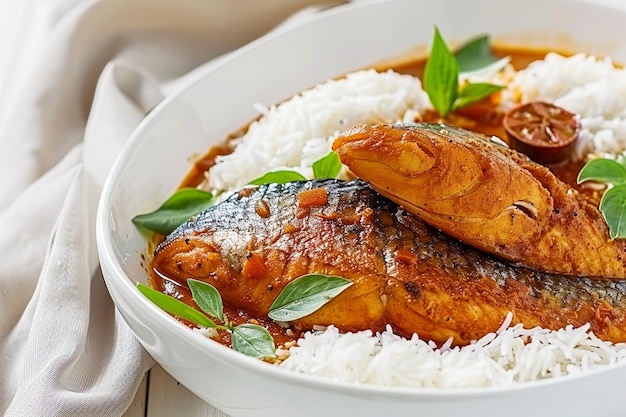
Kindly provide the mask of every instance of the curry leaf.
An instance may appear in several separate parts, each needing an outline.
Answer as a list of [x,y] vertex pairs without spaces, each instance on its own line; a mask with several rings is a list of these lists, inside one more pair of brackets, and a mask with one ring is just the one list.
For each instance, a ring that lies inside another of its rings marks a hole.
[[578,174],[577,182],[580,183],[587,181],[595,181],[616,184],[622,184],[626,183],[626,167],[612,159],[600,158],[588,161]]
[[275,347],[273,338],[266,329],[261,326],[253,324],[243,324],[232,328],[232,348],[237,351],[252,357],[259,358],[275,357]]
[[[446,117],[451,112],[483,99],[504,87],[485,83],[471,83],[466,85],[459,91],[460,62],[456,59],[460,56],[466,71],[470,67],[492,63],[495,59],[491,53],[488,43],[488,37],[479,38],[466,44],[455,56],[450,51],[436,26],[431,51],[424,70],[424,87],[432,104],[442,117]],[[477,55],[474,60],[473,54]]]
[[626,238],[626,185],[622,184],[609,189],[603,194],[600,204],[600,209],[609,227],[609,231],[611,239]]
[[497,61],[497,59],[492,52],[491,48],[489,35],[483,35],[470,40],[461,46],[455,54],[459,67],[459,71],[464,72],[473,71],[487,66]]
[[330,153],[316,161],[312,165],[314,176],[317,179],[335,178],[338,174],[341,168],[342,164],[338,156],[335,152],[330,152]]
[[214,196],[210,193],[194,188],[184,188],[179,190],[162,204],[158,209],[152,212],[135,216],[131,221],[136,225],[155,232],[165,235],[171,232],[177,227],[192,217],[213,204]]
[[284,322],[295,320],[306,316],[316,311],[328,302],[353,284],[350,280],[338,276],[319,274],[308,274],[297,278],[291,282],[283,289],[270,307],[268,316],[274,320]]
[[175,316],[193,323],[197,325],[209,328],[214,328],[218,327],[213,321],[200,312],[181,301],[173,297],[141,284],[136,284],[139,291],[156,305],[165,311]]
[[187,283],[192,293],[193,298],[197,305],[206,313],[218,319],[222,322],[224,322],[223,307],[223,303],[218,290],[210,284],[194,279],[188,279]]
[[[256,358],[262,358],[275,357],[275,344],[273,338],[265,328],[254,324],[244,324],[234,327],[230,324],[222,325],[217,325],[204,314],[176,298],[141,284],[137,284],[138,290],[157,306],[176,317],[186,320],[199,326],[216,329],[227,330],[231,332],[231,345],[234,350]],[[198,305],[209,314],[219,318],[223,321],[223,309],[221,297],[214,287],[201,281],[189,279],[188,282],[195,300]]]
[[458,85],[459,67],[456,59],[449,49],[442,37],[437,27],[435,27],[435,31],[431,51],[424,70],[424,86],[431,101],[436,110],[444,117],[452,110],[452,107],[458,95]]
[[486,83],[468,83],[460,92],[458,97],[453,104],[452,110],[455,110],[481,100],[489,96],[495,92],[500,90],[504,87],[502,86]]
[[[342,165],[336,153],[330,151],[330,153],[314,162],[312,166],[314,178],[317,179],[335,178],[338,174]],[[298,172],[290,170],[280,170],[266,173],[266,174],[249,182],[250,185],[262,185],[272,183],[277,183],[281,184],[293,181],[302,181],[307,179]]]
[[626,238],[626,168],[623,164],[611,159],[600,158],[591,160],[584,165],[579,174],[576,182],[595,181],[602,182],[615,185],[611,188],[608,188],[604,193],[600,202],[599,209],[603,216],[609,228],[609,234],[611,239],[621,239]]
[[262,185],[272,183],[277,183],[282,184],[293,181],[297,181],[306,180],[304,176],[299,173],[295,171],[285,170],[278,171],[269,172],[260,177],[253,180],[248,183],[251,185]]

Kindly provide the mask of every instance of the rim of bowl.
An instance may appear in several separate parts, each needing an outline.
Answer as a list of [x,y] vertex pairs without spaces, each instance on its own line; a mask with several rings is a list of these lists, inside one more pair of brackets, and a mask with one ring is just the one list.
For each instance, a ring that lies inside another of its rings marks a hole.
[[[240,368],[267,376],[323,390],[340,390],[345,393],[359,395],[374,393],[397,398],[426,397],[455,398],[489,396],[495,394],[513,391],[523,391],[555,384],[563,385],[587,378],[594,378],[626,366],[626,361],[602,369],[592,370],[565,376],[518,383],[504,386],[457,388],[444,388],[389,386],[343,382],[302,374],[275,366],[247,356],[218,343],[183,325],[140,293],[117,261],[110,234],[108,221],[112,197],[120,175],[141,142],[145,131],[154,121],[159,119],[161,112],[186,91],[193,88],[214,71],[230,64],[249,51],[276,38],[315,24],[331,15],[349,13],[355,9],[373,7],[381,4],[402,1],[409,3],[412,0],[370,0],[339,5],[316,13],[303,19],[300,23],[267,34],[218,59],[214,64],[208,66],[196,76],[180,86],[157,104],[153,110],[142,119],[123,146],[110,171],[104,184],[98,206],[96,221],[96,236],[98,252],[101,260],[106,259],[110,260],[109,266],[126,291],[153,315],[159,317],[164,326],[182,337],[200,345],[211,354],[236,362]],[[612,9],[626,15],[626,3],[620,3],[614,0],[567,0],[569,5],[581,4]]]

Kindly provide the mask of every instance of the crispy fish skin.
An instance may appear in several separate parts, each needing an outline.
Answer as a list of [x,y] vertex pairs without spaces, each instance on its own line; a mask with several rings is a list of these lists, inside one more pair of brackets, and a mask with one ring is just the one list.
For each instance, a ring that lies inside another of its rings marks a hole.
[[[173,232],[157,247],[152,263],[153,273],[184,285],[187,278],[199,279],[214,285],[220,292],[226,304],[261,317],[266,316],[273,301],[288,282],[306,273],[337,274],[355,283],[317,311],[290,324],[296,330],[308,330],[314,325],[334,325],[345,331],[373,330],[380,331],[389,323],[396,333],[409,337],[414,333],[425,339],[441,343],[452,337],[456,345],[463,345],[498,329],[508,312],[513,312],[513,324],[521,322],[527,327],[539,326],[555,329],[570,325],[579,326],[589,322],[594,333],[602,339],[615,342],[626,341],[626,280],[598,280],[554,275],[514,266],[468,246],[439,232],[376,192],[361,180],[346,182],[327,180],[263,186],[243,191],[200,214]],[[324,192],[328,198],[304,209],[301,197],[310,190]]]
[[623,241],[611,241],[607,226],[599,210],[576,191],[560,180],[547,168],[534,162],[522,154],[477,134],[462,129],[440,124],[410,124],[359,126],[340,135],[332,147],[354,174],[370,183],[375,189],[429,224],[466,243],[512,262],[543,271],[569,275],[620,278],[626,277],[626,247]]

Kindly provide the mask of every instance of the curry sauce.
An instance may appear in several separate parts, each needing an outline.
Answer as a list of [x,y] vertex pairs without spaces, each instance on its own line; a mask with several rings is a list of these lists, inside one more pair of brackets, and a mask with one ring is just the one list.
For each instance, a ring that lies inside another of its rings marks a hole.
[[[434,111],[428,111],[421,115],[423,122],[442,122],[491,136],[497,136],[506,142],[508,139],[502,123],[504,115],[503,111],[498,105],[498,94],[452,113],[444,120]],[[279,345],[289,342],[300,335],[298,330],[284,328],[258,314],[252,313],[247,309],[225,304],[226,319],[236,324],[248,322],[259,323],[268,329]],[[207,153],[195,161],[193,166],[181,185],[185,187],[196,187],[205,180],[205,172],[215,164],[217,156],[231,153],[229,141],[245,133],[245,127],[225,139],[225,144],[209,149]],[[578,190],[593,202],[599,201],[601,190],[577,185],[576,178],[584,162],[567,162],[549,168],[557,177]],[[517,70],[523,69],[531,62],[543,59],[548,51],[495,46],[492,50],[497,57],[511,56],[511,65]],[[176,297],[195,307],[189,290],[184,283],[154,272],[151,279],[154,288]],[[421,77],[424,71],[426,59],[418,59],[388,67],[375,67],[379,70],[392,69],[397,72]],[[229,335],[225,332],[220,335],[222,343],[229,344]],[[269,286],[265,289],[270,293],[276,289]],[[459,338],[475,337],[475,334],[468,335]],[[591,309],[589,317],[593,316]]]

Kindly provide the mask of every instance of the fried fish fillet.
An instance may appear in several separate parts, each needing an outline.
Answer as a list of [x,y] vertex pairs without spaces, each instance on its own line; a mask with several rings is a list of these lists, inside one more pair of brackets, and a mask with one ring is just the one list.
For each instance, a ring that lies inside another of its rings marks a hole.
[[334,325],[345,331],[373,330],[380,331],[389,323],[396,333],[407,336],[417,333],[420,337],[442,343],[452,336],[455,344],[462,345],[498,329],[507,314],[512,311],[514,323],[556,329],[570,324],[578,326],[589,322],[596,335],[611,342],[626,341],[626,280],[597,280],[554,275],[512,265],[468,246],[429,226],[359,180],[348,182],[327,180],[268,185],[246,190],[203,212],[174,231],[156,248],[151,266],[155,275],[185,285],[189,277],[215,285],[226,304],[260,317],[266,317],[271,304],[288,282],[307,273],[338,275],[353,281],[353,285],[312,314],[289,323],[294,330],[307,330],[316,325]]
[[607,226],[599,210],[576,191],[560,180],[547,168],[532,161],[520,153],[486,137],[459,128],[438,124],[411,124],[360,126],[339,135],[332,147],[354,174],[370,183],[375,189],[429,224],[466,243],[512,262],[543,271],[570,275],[621,278],[626,276],[626,246],[623,241],[611,240]]

